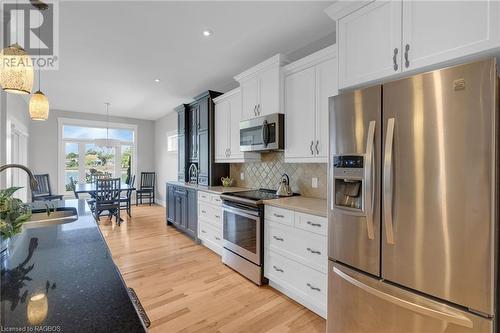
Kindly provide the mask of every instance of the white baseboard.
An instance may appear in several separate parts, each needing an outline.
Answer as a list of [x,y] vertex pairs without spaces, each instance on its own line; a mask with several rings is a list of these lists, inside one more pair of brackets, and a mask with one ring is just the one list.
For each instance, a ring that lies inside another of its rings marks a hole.
[[166,202],[163,200],[161,200],[157,198],[154,200],[157,202],[155,203],[164,207],[166,207]]

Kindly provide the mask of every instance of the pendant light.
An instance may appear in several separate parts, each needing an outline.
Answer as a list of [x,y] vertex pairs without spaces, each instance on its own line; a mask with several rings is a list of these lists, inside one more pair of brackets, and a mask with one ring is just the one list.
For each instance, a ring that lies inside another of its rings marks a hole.
[[[33,94],[30,99],[29,104],[29,113],[32,120],[44,121],[48,119],[49,113],[49,103],[48,99],[41,90],[41,70],[42,69],[38,68],[38,91]],[[40,38],[39,40],[39,44],[38,48],[39,52],[39,59],[41,55],[40,48]],[[39,10],[45,10],[40,7]],[[40,20],[39,25],[40,27]],[[41,35],[41,29],[40,32]]]
[[113,139],[109,139],[109,108],[110,104],[111,103],[107,102],[105,103],[106,107],[107,122],[106,131],[106,138],[100,139],[96,139],[95,142],[96,145],[103,148],[112,148],[116,147],[120,145],[120,141],[118,140]]
[[[33,64],[31,59],[27,53],[18,43],[18,21],[16,16],[16,42],[10,46],[3,49],[0,53],[0,85],[4,91],[19,94],[30,94],[32,89],[34,73],[33,70]],[[16,15],[18,13],[17,8],[17,0],[16,3]]]

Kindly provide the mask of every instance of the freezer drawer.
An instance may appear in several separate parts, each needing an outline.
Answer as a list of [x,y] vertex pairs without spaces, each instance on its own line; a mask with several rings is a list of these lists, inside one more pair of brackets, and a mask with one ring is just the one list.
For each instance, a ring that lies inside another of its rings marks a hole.
[[394,286],[329,261],[328,317],[327,326],[328,333],[420,333],[426,332],[439,333],[493,333],[493,319],[487,319],[455,308]]

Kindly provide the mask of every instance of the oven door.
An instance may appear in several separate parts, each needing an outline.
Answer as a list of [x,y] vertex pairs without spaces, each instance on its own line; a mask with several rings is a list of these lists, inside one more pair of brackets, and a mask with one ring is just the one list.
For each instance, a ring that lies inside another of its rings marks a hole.
[[261,216],[258,209],[254,210],[251,208],[242,208],[241,205],[224,203],[223,208],[223,247],[260,266],[261,264],[261,236]]

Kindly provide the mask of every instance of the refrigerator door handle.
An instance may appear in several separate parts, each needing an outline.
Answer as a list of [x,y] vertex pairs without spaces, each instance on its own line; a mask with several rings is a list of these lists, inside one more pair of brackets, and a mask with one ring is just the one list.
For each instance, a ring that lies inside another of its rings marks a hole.
[[384,223],[386,234],[386,241],[390,244],[394,244],[393,218],[392,213],[393,189],[392,181],[393,182],[392,176],[393,170],[392,171],[393,157],[393,144],[394,134],[395,118],[389,118],[388,120],[386,137],[384,158],[383,175],[383,192],[384,200],[383,198],[384,210]]
[[374,142],[376,121],[370,121],[368,131],[366,147],[365,159],[366,163],[365,171],[366,187],[366,218],[368,238],[371,240],[375,239],[374,231],[373,214],[374,187],[374,172],[375,168],[373,167],[374,149]]
[[421,314],[421,315],[431,317],[443,321],[469,328],[473,328],[473,322],[468,318],[459,313],[454,313],[442,311],[441,309],[429,307],[417,304],[400,298],[383,292],[373,287],[367,285],[345,273],[333,266],[333,272],[340,277],[349,283],[378,298],[382,299],[395,305],[409,310]]

